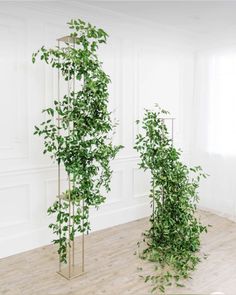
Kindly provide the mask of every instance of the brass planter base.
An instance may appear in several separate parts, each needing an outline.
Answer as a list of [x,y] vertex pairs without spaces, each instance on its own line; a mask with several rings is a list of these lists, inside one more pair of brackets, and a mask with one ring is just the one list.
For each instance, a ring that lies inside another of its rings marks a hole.
[[72,265],[70,269],[68,268],[70,267],[66,266],[60,269],[62,270],[57,272],[57,273],[68,280],[70,280],[74,278],[78,277],[86,273],[84,271],[81,266],[82,265],[74,265],[74,266]]

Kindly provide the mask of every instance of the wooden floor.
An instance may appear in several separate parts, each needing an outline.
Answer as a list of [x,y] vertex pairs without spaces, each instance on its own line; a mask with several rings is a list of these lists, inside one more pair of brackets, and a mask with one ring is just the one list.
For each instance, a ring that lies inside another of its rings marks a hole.
[[[144,264],[137,256],[133,255],[136,248],[136,242],[139,240],[141,232],[147,227],[147,219],[142,219],[137,221],[122,225],[98,232],[92,234],[86,238],[86,273],[82,276],[69,281],[56,274],[58,265],[56,248],[51,245],[0,260],[0,295],[7,295],[87,295],[98,294],[119,295],[130,294],[141,295],[150,294],[150,286],[144,283],[139,276],[143,272],[137,269]],[[168,294],[209,294],[217,291],[229,295],[236,295],[236,224],[221,217],[205,212],[201,212],[202,220],[207,224],[212,224],[213,226],[209,231],[208,235],[204,236],[202,250],[209,254],[209,258],[201,263],[196,272],[192,275],[193,279],[188,281],[185,288],[172,289],[168,290]],[[144,267],[151,270],[153,265],[145,263]]]

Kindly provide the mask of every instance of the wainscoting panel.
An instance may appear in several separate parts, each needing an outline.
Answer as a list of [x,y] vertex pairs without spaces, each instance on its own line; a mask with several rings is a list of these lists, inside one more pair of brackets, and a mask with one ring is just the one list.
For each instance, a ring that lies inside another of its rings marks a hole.
[[28,184],[23,184],[21,185],[14,185],[7,187],[0,187],[0,201],[2,205],[0,207],[0,228],[7,227],[17,224],[22,224],[26,223],[30,221],[30,190]]

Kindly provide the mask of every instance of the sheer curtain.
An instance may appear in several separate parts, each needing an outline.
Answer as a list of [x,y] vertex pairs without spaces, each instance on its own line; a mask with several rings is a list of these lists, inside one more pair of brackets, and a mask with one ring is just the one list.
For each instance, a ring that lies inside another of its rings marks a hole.
[[192,106],[192,120],[190,124],[192,127],[191,150],[191,156],[192,164],[198,164],[202,165],[205,171],[210,174],[209,178],[202,184],[200,191],[201,199],[200,206],[209,210],[228,217],[235,220],[236,218],[236,51],[222,50],[197,53],[194,85],[194,100]]
[[209,58],[209,108],[208,119],[209,123],[208,128],[207,147],[209,152],[225,156],[229,155],[236,156],[236,53],[225,52],[223,53],[216,54]]

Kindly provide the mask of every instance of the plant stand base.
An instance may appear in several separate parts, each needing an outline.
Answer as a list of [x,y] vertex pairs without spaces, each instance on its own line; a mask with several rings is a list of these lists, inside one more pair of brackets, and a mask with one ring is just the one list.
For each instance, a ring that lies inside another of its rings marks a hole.
[[75,265],[73,266],[72,264],[71,269],[69,269],[69,266],[66,266],[61,269],[62,270],[57,272],[57,273],[68,280],[70,280],[74,278],[78,277],[84,274],[85,273],[81,266],[79,265]]

